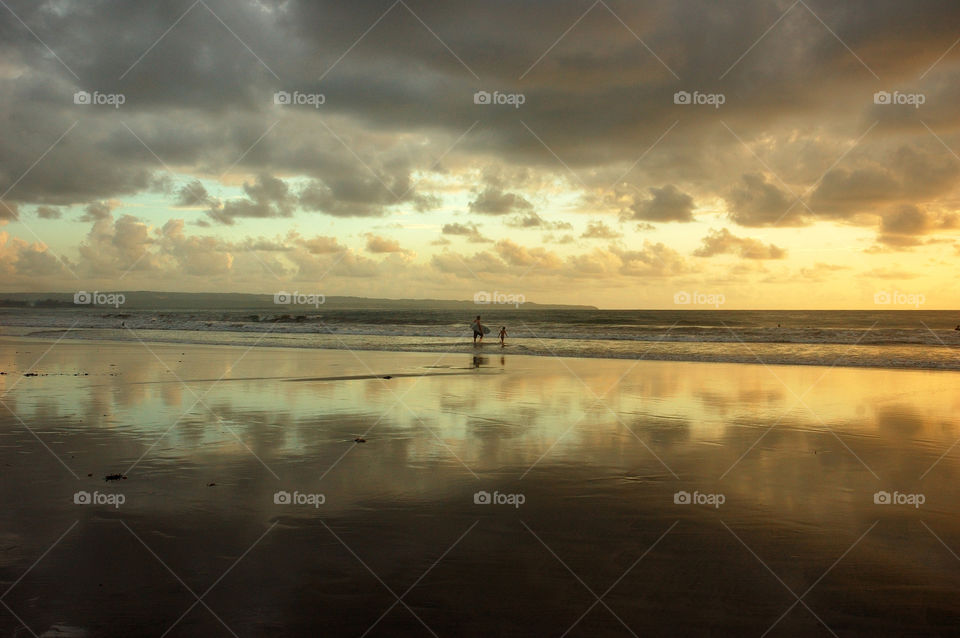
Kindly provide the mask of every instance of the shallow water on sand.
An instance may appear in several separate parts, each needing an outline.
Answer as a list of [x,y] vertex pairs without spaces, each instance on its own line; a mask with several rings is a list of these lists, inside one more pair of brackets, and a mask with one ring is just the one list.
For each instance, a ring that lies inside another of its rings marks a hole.
[[[960,622],[960,525],[958,501],[960,374],[947,372],[450,354],[426,354],[11,339],[0,341],[0,443],[2,526],[0,549],[0,635],[12,635],[22,622],[38,635],[55,626],[85,630],[91,635],[179,635],[363,635],[519,635],[763,635],[917,635],[949,635]],[[74,504],[78,491],[107,503]],[[502,503],[475,503],[479,491]],[[897,503],[875,503],[880,490]],[[128,478],[105,483],[113,472]]]
[[[738,311],[716,310],[644,311],[516,309],[497,305],[484,308],[484,324],[494,328],[485,345],[498,347],[495,337],[501,325],[508,331],[505,353],[523,355],[739,363],[764,362],[768,365],[831,365],[847,367],[960,370],[960,332],[954,311],[888,310],[860,311]],[[203,309],[160,310],[139,308],[131,292],[132,307],[0,308],[0,336],[160,342],[206,345],[221,345],[448,353],[473,353],[474,347],[467,319],[473,312],[424,308],[403,310],[283,307],[271,304],[258,310],[225,310]]]

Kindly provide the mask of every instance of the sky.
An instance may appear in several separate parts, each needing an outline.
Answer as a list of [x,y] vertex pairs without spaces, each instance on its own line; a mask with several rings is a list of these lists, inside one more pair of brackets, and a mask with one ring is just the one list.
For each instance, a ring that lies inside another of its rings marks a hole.
[[587,304],[607,308],[738,308],[956,309],[955,265],[960,257],[960,6],[955,1],[825,0],[542,1],[186,0],[134,3],[124,0],[4,0],[0,15],[0,291],[136,290],[320,294],[399,298],[470,299],[487,292],[543,303]]

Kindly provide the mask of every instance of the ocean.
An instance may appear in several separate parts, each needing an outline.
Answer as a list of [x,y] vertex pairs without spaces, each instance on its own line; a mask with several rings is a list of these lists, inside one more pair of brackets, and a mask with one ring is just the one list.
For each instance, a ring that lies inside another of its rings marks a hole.
[[[66,309],[0,308],[0,335],[30,337],[334,349],[497,354],[796,365],[960,370],[960,311],[895,311],[580,310],[516,309],[497,306],[479,306],[472,314],[454,310],[299,310],[295,313],[233,310],[164,311],[103,308]],[[474,347],[469,323],[478,311],[491,329],[482,346]],[[495,336],[503,325],[509,332],[502,350]]]

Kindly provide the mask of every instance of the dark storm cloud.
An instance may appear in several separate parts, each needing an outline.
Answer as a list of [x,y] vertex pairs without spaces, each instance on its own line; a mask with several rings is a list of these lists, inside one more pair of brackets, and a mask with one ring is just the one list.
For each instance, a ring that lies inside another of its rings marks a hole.
[[298,195],[299,205],[306,211],[317,211],[337,217],[376,217],[385,215],[389,207],[408,202],[418,211],[430,210],[438,205],[439,201],[435,196],[419,192],[415,184],[411,183],[409,171],[404,167],[394,167],[394,171],[374,174],[364,169],[357,170],[341,169],[329,172],[324,178],[312,180],[301,189]]
[[860,213],[876,213],[888,204],[911,201],[929,201],[945,194],[955,186],[960,175],[960,161],[940,149],[928,150],[903,146],[886,156],[854,167],[839,167],[824,177],[810,198],[810,205],[817,215],[848,217]]
[[[938,104],[957,92],[943,79],[960,54],[956,49],[922,80],[918,78],[954,42],[960,29],[960,8],[948,0],[823,2],[745,0],[733,6],[701,0],[639,4],[613,0],[586,10],[582,2],[423,2],[281,0],[136,3],[120,0],[63,1],[9,0],[8,5],[37,35],[9,16],[0,22],[0,113],[6,126],[0,144],[0,190],[10,202],[53,205],[90,204],[156,188],[156,178],[167,171],[308,177],[311,185],[279,201],[268,193],[225,202],[213,217],[224,224],[241,217],[288,216],[297,208],[337,216],[379,216],[400,202],[424,211],[437,203],[411,176],[419,172],[444,171],[447,160],[477,158],[554,173],[576,187],[607,188],[629,170],[632,183],[670,185],[633,206],[629,217],[642,221],[691,221],[693,195],[722,195],[743,174],[751,175],[728,197],[734,222],[748,226],[802,224],[809,213],[800,203],[779,219],[794,198],[742,144],[753,145],[788,184],[817,185],[808,205],[821,216],[840,220],[911,196],[938,197],[957,179],[944,148],[911,156],[905,151],[892,185],[882,169],[852,156],[818,181],[837,156],[816,149],[830,136],[854,140],[875,118],[883,122],[861,148],[867,154],[893,134],[931,137],[909,112],[874,106],[872,93],[910,83],[928,92],[933,124],[956,149],[956,110]],[[471,206],[477,213],[529,212],[529,193],[509,181],[499,186],[483,184]],[[721,109],[673,103],[676,90],[724,93]],[[477,89],[525,94],[522,107],[473,103]],[[275,90],[325,95],[320,107],[274,105]],[[121,108],[73,104],[75,91],[123,94]],[[814,121],[823,135],[797,141],[793,132]]]
[[302,189],[299,194],[299,204],[305,210],[319,211],[338,217],[376,217],[384,215],[386,199],[371,194],[378,192],[382,187],[371,178],[364,181],[362,179],[356,184],[367,188],[354,188],[350,185],[342,184],[336,189],[318,180],[313,181]]
[[296,199],[290,192],[288,185],[283,180],[267,175],[261,175],[253,182],[245,182],[242,188],[248,197],[240,199],[213,202],[207,212],[212,219],[223,224],[232,225],[239,218],[244,217],[257,218],[288,217],[292,215]]
[[960,217],[955,213],[936,213],[911,204],[902,204],[883,214],[877,238],[878,243],[891,249],[907,249],[930,242],[923,236],[936,234],[941,231],[952,230],[960,227]]
[[181,186],[177,191],[177,198],[173,205],[185,207],[208,206],[213,205],[213,199],[199,180],[194,180]]
[[647,221],[654,222],[689,222],[693,221],[694,200],[690,195],[681,191],[675,185],[669,184],[661,188],[653,187],[649,188],[650,198],[637,200],[629,207],[631,212],[622,217],[625,219]]
[[729,189],[726,199],[731,220],[740,225],[749,227],[770,226],[797,226],[806,224],[804,217],[806,211],[801,203],[787,191],[758,173],[742,174],[740,182]]
[[954,213],[939,215],[912,205],[902,205],[884,216],[881,223],[881,231],[887,233],[911,235],[918,235],[930,233],[937,230],[952,229],[958,227],[958,216]]
[[494,187],[488,187],[478,194],[474,200],[470,202],[469,207],[472,212],[493,215],[500,215],[532,209],[532,204],[519,194],[504,191]]
[[482,235],[477,225],[470,223],[468,224],[454,223],[442,225],[442,233],[445,235],[454,235],[466,237],[470,242],[477,243],[483,243],[492,241]]
[[95,222],[100,220],[109,219],[112,211],[116,206],[115,202],[103,201],[91,203],[85,207],[83,215],[79,219],[79,221],[91,221]]
[[62,211],[56,208],[48,206],[39,206],[35,212],[38,217],[42,219],[60,219],[62,216]]

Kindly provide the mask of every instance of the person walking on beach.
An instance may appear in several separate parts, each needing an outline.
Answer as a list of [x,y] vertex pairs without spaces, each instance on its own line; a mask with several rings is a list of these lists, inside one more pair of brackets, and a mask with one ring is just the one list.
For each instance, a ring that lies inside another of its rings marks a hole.
[[502,326],[499,333],[499,337],[500,343],[502,348],[503,347],[505,346],[504,342],[506,335],[507,337],[507,332],[505,326]]
[[481,343],[484,335],[483,327],[481,321],[481,317],[478,315],[472,323],[473,331],[473,342],[475,346],[477,344],[478,336]]

